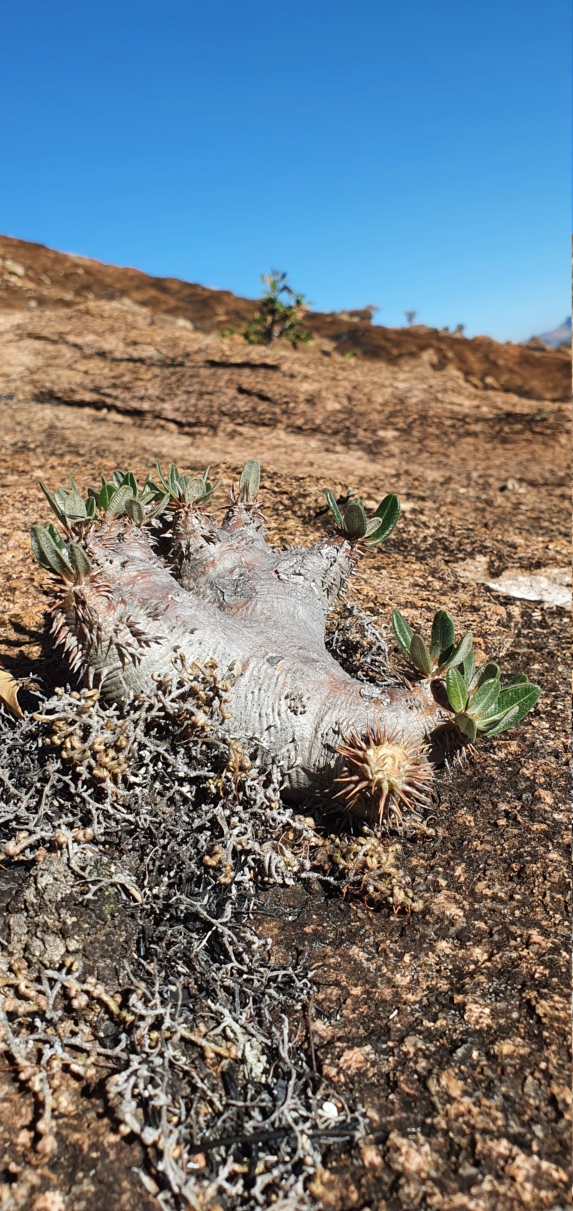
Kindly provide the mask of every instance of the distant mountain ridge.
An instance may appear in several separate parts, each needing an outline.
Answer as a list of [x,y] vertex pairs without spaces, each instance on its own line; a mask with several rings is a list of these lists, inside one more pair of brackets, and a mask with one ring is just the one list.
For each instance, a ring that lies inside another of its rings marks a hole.
[[552,348],[558,348],[564,344],[571,344],[572,334],[572,317],[570,316],[564,320],[562,324],[550,332],[539,334],[539,338],[546,345]]

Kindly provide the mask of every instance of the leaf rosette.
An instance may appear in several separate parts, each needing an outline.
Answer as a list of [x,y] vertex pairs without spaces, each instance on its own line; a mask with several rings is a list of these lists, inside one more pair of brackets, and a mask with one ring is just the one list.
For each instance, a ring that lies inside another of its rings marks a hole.
[[472,635],[469,631],[456,643],[454,622],[445,610],[438,611],[434,617],[429,648],[422,636],[414,632],[398,609],[392,612],[392,626],[395,637],[401,649],[415,669],[425,678],[445,681],[448,703],[454,714],[454,722],[462,735],[473,742],[480,732],[493,737],[520,722],[536,704],[541,694],[541,688],[531,683],[526,674],[518,674],[502,688],[500,667],[492,661],[476,667]]
[[342,512],[331,490],[327,488],[326,493],[327,504],[336,524],[337,531],[350,542],[370,547],[379,545],[389,537],[395,528],[400,515],[400,505],[398,497],[389,493],[380,503],[372,516],[368,518],[362,500],[351,496]]

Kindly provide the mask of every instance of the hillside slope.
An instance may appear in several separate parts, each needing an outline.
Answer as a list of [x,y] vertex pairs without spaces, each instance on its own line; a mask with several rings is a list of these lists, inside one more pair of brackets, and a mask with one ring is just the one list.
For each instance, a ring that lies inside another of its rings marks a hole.
[[[229,326],[242,329],[257,308],[254,301],[173,278],[152,277],[135,269],[112,266],[74,255],[57,252],[37,244],[0,235],[0,310],[20,310],[73,309],[90,301],[129,301],[147,309],[151,315],[169,317],[204,333],[216,333]],[[393,329],[371,324],[363,313],[328,314],[309,311],[305,320],[314,337],[330,340],[338,352],[391,363],[423,357],[438,371],[450,366],[459,370],[475,388],[503,389],[531,399],[565,400],[570,396],[570,355],[567,350],[535,349],[509,343],[503,345],[483,335],[469,340],[421,326]]]

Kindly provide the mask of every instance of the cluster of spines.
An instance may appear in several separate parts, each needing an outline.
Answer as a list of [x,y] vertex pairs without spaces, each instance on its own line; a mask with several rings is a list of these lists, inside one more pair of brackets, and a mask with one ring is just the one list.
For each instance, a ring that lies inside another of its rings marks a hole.
[[341,788],[334,797],[343,799],[348,809],[375,819],[380,825],[403,824],[403,810],[409,813],[420,811],[429,804],[432,768],[428,760],[426,747],[395,730],[386,731],[379,722],[362,737],[353,729],[337,750],[345,762],[344,770],[337,780]]

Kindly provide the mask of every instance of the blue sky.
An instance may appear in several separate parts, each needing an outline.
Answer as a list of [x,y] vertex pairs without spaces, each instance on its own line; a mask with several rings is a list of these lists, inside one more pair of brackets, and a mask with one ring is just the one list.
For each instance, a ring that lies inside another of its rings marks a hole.
[[0,231],[96,258],[257,296],[261,271],[284,268],[317,309],[330,310],[378,304],[378,323],[402,325],[406,308],[417,310],[420,322],[439,326],[465,323],[468,332],[519,340],[555,326],[570,310],[570,7],[567,0],[410,0],[408,4],[377,0],[311,0],[305,5],[243,0],[4,0],[0,30],[0,106],[3,136],[0,163]]

